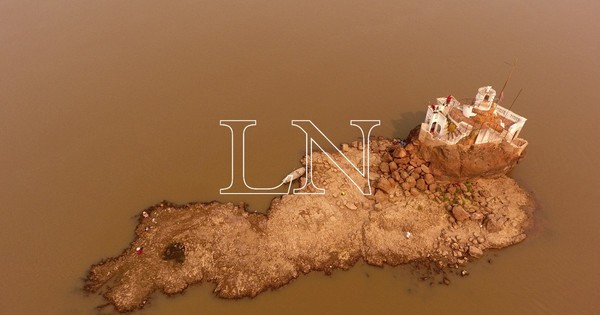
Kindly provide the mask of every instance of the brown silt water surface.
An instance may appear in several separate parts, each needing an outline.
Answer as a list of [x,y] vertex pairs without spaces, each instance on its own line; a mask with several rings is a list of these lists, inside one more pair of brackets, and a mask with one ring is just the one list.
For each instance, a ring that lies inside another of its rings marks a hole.
[[[215,200],[248,203],[251,211],[266,211],[272,196],[219,195],[219,189],[230,184],[230,132],[218,122],[223,119],[256,119],[258,124],[246,132],[247,180],[252,186],[272,187],[298,166],[304,150],[304,134],[289,123],[293,119],[311,119],[335,144],[357,140],[358,129],[349,125],[351,119],[381,119],[381,124],[372,134],[400,138],[424,119],[426,106],[439,96],[474,97],[479,86],[493,85],[499,92],[516,58],[518,63],[505,93],[505,106],[524,88],[512,110],[529,119],[520,135],[529,141],[526,157],[511,175],[536,197],[535,227],[523,243],[491,253],[468,265],[468,277],[451,277],[449,286],[425,283],[407,267],[372,267],[360,262],[348,271],[335,271],[329,276],[314,271],[277,290],[266,292],[253,299],[229,300],[215,298],[211,283],[188,287],[183,295],[167,298],[158,293],[140,314],[292,314],[435,313],[600,314],[598,209],[599,147],[596,124],[600,111],[594,100],[600,81],[598,1],[507,1],[483,3],[452,1],[275,2],[259,1],[62,1],[42,2],[9,0],[0,2],[0,246],[4,254],[0,262],[0,314],[95,314],[104,302],[100,296],[85,296],[81,288],[89,266],[104,257],[116,256],[130,243],[140,211],[165,199],[178,204]],[[164,255],[170,260],[184,260],[179,244]],[[99,313],[113,312],[108,306]]]

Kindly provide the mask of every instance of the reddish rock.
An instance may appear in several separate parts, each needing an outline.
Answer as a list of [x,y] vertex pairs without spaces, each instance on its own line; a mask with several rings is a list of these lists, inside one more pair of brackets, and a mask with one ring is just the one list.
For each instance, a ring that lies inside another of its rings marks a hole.
[[521,152],[510,144],[505,142],[497,143],[488,143],[469,146],[459,144],[455,145],[435,145],[425,142],[419,148],[419,155],[424,159],[429,162],[429,169],[439,180],[456,182],[460,182],[470,179],[482,177],[494,177],[505,174],[512,170],[516,165],[524,156],[525,152]]
[[390,183],[392,187],[395,187],[399,184],[392,178],[387,178]]
[[435,181],[434,176],[432,174],[428,173],[426,174],[425,174],[424,178],[425,182],[429,185],[433,184]]
[[463,221],[468,219],[469,217],[470,219],[470,214],[466,211],[465,211],[463,207],[459,205],[452,207],[452,214],[454,218],[458,221]]
[[392,156],[388,153],[387,152],[382,155],[382,161],[384,162],[388,162],[393,161],[393,160]]
[[399,148],[395,150],[394,150],[392,155],[393,155],[394,158],[403,158],[407,156],[407,153],[405,149],[403,148]]
[[409,163],[410,159],[409,157],[403,157],[405,158],[395,159],[395,162],[400,165],[407,165]]
[[380,170],[384,173],[389,173],[390,171],[389,164],[385,162],[382,162],[379,167],[380,167]]
[[425,191],[427,189],[427,185],[425,184],[425,180],[421,178],[416,181],[416,188],[420,190],[421,191]]
[[499,219],[497,218],[492,214],[490,214],[486,219],[485,226],[489,233],[495,233],[501,231],[503,228],[503,226]]
[[471,219],[477,221],[483,220],[484,216],[484,215],[478,212],[475,212],[471,214]]
[[428,189],[432,192],[436,192],[438,187],[436,183],[431,183],[433,184],[428,185]]
[[387,179],[383,177],[381,178],[380,178],[378,182],[377,187],[378,188],[385,192],[389,194],[392,190],[393,188],[393,184]]
[[406,171],[402,170],[400,173],[400,174],[403,179],[407,179],[410,175]]
[[413,177],[408,177],[406,180],[406,182],[411,188],[416,186],[416,179]]
[[376,202],[380,203],[387,199],[388,198],[386,194],[381,190],[377,190],[377,191],[374,196],[375,196],[375,198]]
[[403,181],[403,180],[398,171],[399,170],[396,170],[392,172],[392,178],[399,183],[402,183]]
[[404,182],[400,185],[403,190],[406,191],[410,190],[411,186],[406,182]]
[[483,251],[478,247],[474,246],[470,246],[468,252],[470,256],[477,258],[481,257],[483,255]]

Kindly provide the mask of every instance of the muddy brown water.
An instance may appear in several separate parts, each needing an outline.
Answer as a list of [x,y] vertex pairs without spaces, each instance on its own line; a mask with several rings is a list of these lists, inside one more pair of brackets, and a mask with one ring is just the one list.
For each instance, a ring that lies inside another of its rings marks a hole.
[[302,2],[230,1],[0,1],[0,245],[0,314],[93,314],[101,298],[84,296],[79,288],[89,265],[104,257],[117,255],[132,240],[135,217],[143,209],[164,199],[179,203],[210,200],[247,201],[253,210],[265,211],[271,197],[219,196],[229,179],[229,130],[219,126],[219,119],[257,119],[259,125],[247,130],[248,180],[255,186],[273,185],[297,166],[303,150],[303,134],[289,123],[293,119],[311,119],[336,143],[353,140],[359,135],[349,119],[382,119],[374,134],[401,137],[423,119],[425,106],[437,96],[473,97],[478,87],[489,83],[500,89],[515,57],[519,64],[505,95],[509,103],[520,88],[525,88],[513,109],[529,119],[521,135],[531,142],[527,157],[512,175],[538,198],[537,228],[523,244],[488,254],[480,261],[468,266],[471,275],[446,286],[422,284],[407,268],[375,268],[360,264],[347,272],[312,273],[279,290],[262,294],[257,298],[231,301],[214,298],[210,283],[192,287],[183,295],[168,299],[159,295],[140,314],[285,314],[438,313],[592,314],[600,312],[598,229],[599,145],[597,123],[600,113],[596,95],[600,84],[599,1],[500,1],[485,3],[453,1]]

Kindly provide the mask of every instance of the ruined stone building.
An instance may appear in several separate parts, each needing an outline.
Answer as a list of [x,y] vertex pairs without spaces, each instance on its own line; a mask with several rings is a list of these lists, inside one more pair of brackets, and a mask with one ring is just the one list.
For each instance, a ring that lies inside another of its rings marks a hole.
[[462,104],[452,96],[437,98],[437,102],[428,106],[425,122],[421,124],[420,138],[427,138],[431,140],[438,141],[442,144],[470,144],[497,143],[505,141],[518,148],[522,151],[527,145],[527,141],[518,137],[526,121],[525,118],[501,106],[495,102],[496,92],[490,85],[479,88],[474,100],[467,101]]

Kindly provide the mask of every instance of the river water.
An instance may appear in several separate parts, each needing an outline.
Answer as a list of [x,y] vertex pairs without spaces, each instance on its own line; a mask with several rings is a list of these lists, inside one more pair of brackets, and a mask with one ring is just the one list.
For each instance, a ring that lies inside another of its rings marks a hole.
[[255,186],[273,186],[297,166],[304,149],[302,132],[289,124],[292,119],[311,119],[335,143],[354,141],[359,130],[349,125],[350,119],[381,119],[373,134],[401,137],[424,118],[425,106],[437,96],[474,97],[477,88],[490,83],[500,90],[516,58],[518,63],[506,92],[507,105],[522,87],[523,91],[512,109],[529,119],[521,135],[530,142],[527,157],[512,174],[537,199],[536,228],[524,243],[492,253],[468,267],[471,276],[453,280],[450,286],[424,284],[406,268],[376,268],[359,264],[349,271],[335,271],[331,277],[313,272],[278,290],[264,293],[252,300],[227,301],[213,297],[210,283],[192,287],[183,295],[168,299],[159,294],[141,314],[266,314],[450,313],[581,314],[600,313],[599,232],[598,189],[600,176],[597,125],[600,113],[596,95],[600,81],[599,1],[419,1],[294,1],[46,1],[6,0],[0,2],[0,240],[0,314],[93,314],[102,300],[96,296],[84,297],[80,287],[89,265],[105,257],[117,255],[132,240],[135,217],[143,209],[164,199],[178,203],[215,200],[249,202],[252,210],[265,211],[271,197],[219,196],[219,188],[229,185],[229,129],[218,126],[221,119],[257,119],[258,125],[247,130],[248,181]]

